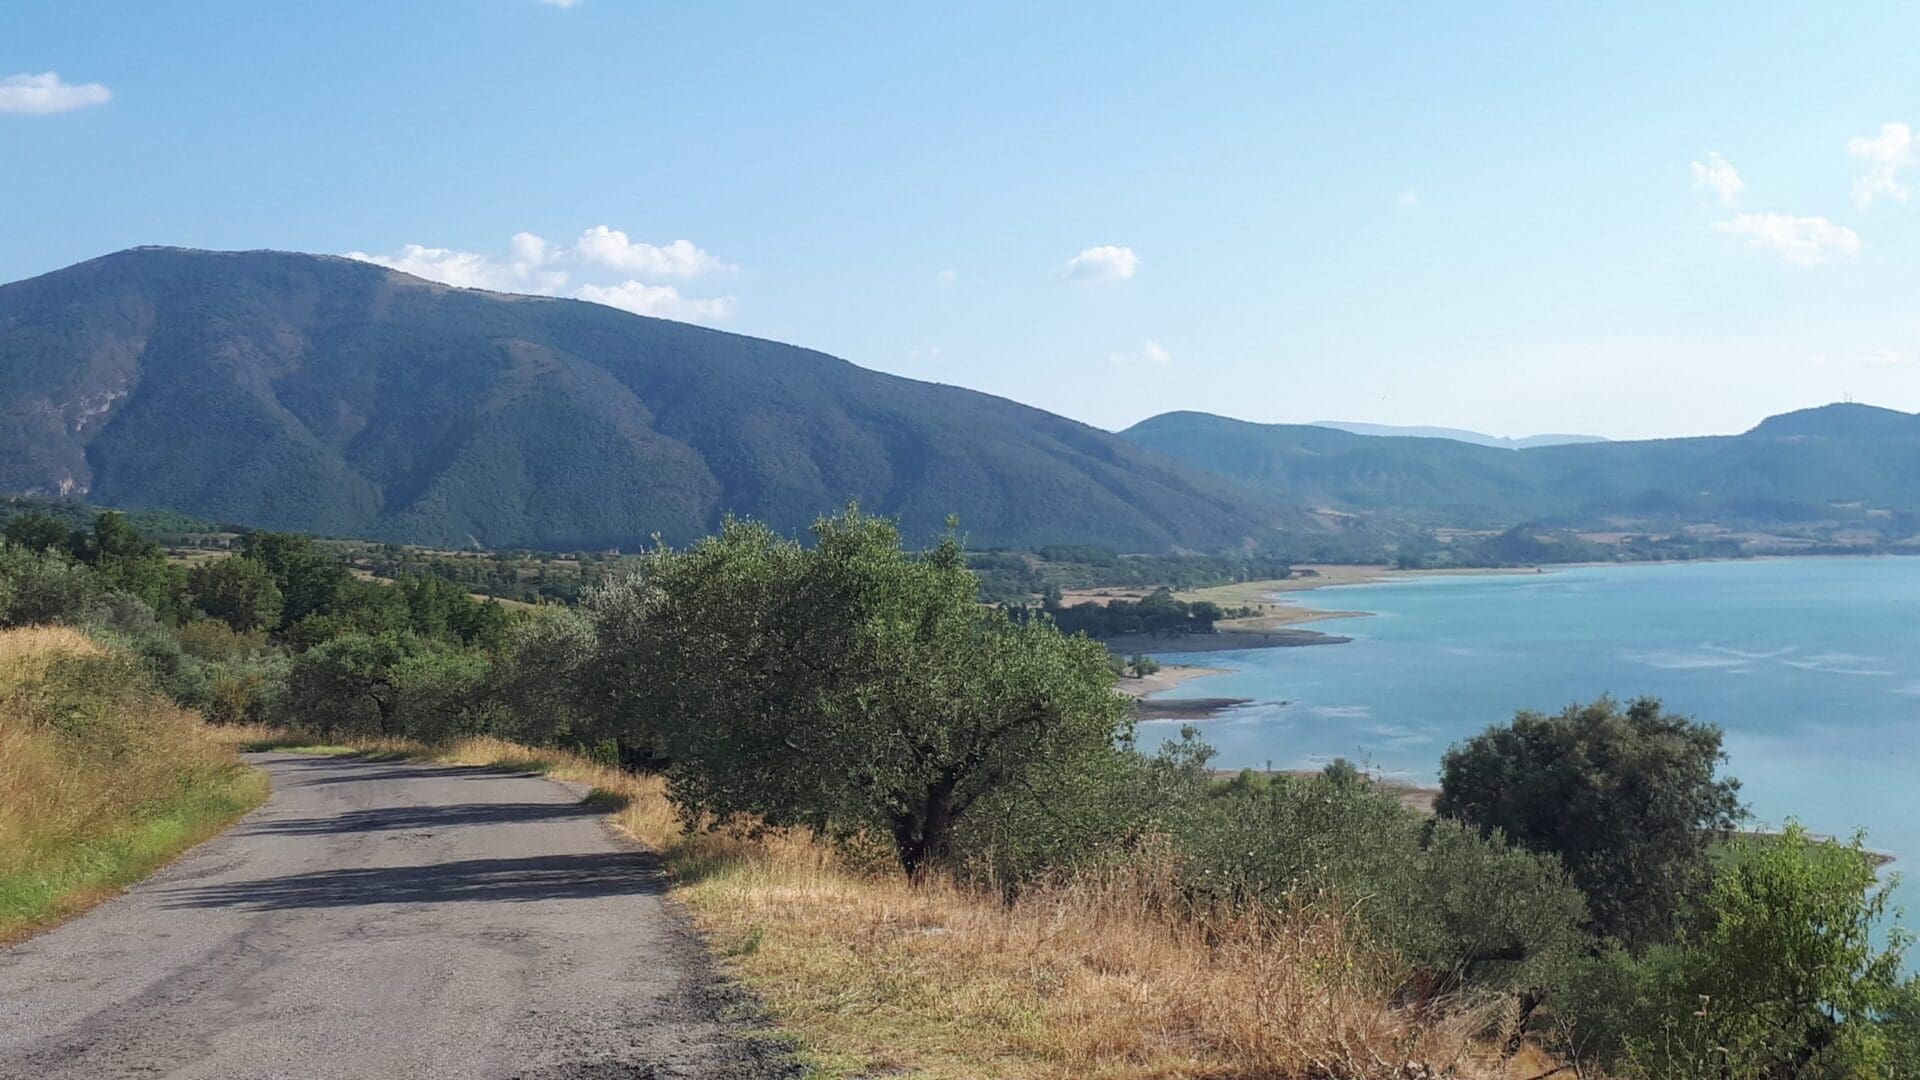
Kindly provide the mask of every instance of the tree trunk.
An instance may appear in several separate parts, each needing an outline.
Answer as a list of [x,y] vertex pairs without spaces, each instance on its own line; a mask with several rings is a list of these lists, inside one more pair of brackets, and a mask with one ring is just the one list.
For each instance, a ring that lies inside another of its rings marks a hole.
[[919,813],[908,812],[896,816],[893,831],[902,868],[910,878],[918,879],[928,866],[945,861],[950,853],[951,832],[953,823],[952,796],[958,777],[944,777],[926,790]]

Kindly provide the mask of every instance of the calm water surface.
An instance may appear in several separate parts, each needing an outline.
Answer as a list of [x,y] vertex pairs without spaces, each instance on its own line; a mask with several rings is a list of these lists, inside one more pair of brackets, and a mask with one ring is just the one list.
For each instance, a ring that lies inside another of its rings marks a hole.
[[[1842,835],[1865,827],[1870,845],[1894,855],[1907,880],[1899,898],[1911,927],[1920,917],[1920,558],[1809,558],[1805,559],[1573,568],[1539,574],[1430,577],[1301,593],[1307,606],[1374,612],[1372,616],[1317,622],[1314,628],[1355,638],[1343,645],[1176,655],[1164,660],[1230,669],[1230,673],[1188,682],[1169,697],[1246,697],[1257,702],[1201,724],[1223,767],[1311,767],[1343,755],[1404,779],[1432,783],[1446,747],[1524,708],[1549,711],[1608,692],[1621,699],[1651,693],[1672,708],[1725,729],[1729,772],[1744,781],[1743,796],[1764,823],[1795,817],[1817,831]],[[1142,726],[1143,746],[1177,729],[1177,722]]]

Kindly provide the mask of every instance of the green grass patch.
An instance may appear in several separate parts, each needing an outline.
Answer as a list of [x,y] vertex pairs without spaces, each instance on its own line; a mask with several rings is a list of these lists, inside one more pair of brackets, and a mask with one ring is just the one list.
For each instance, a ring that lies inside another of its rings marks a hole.
[[255,770],[237,766],[195,778],[170,800],[140,808],[111,831],[34,848],[0,871],[0,942],[10,942],[80,912],[151,873],[182,852],[214,836],[265,800],[270,790],[265,774]]

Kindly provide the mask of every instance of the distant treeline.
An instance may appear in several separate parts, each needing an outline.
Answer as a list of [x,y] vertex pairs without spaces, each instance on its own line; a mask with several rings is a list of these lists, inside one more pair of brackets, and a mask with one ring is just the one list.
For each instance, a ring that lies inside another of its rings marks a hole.
[[1152,637],[1172,637],[1215,633],[1215,623],[1229,613],[1211,601],[1180,601],[1163,587],[1138,600],[1116,599],[1065,605],[1057,588],[1049,591],[1038,606],[1011,604],[1006,607],[1013,619],[1024,622],[1042,616],[1067,634],[1084,633],[1094,638],[1110,639],[1136,635]]

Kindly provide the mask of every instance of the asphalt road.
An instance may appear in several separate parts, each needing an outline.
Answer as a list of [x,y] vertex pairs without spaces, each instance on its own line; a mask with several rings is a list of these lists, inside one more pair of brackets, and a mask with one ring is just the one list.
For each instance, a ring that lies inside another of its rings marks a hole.
[[549,780],[470,769],[295,755],[257,755],[274,780],[271,800],[227,833],[86,916],[0,953],[0,1076],[10,1080],[357,1078],[372,1080],[519,1078],[526,1080],[786,1076],[792,1066],[763,1039],[742,1038],[741,999],[714,975],[705,948],[664,896],[660,872],[650,858],[614,835],[574,791]]

